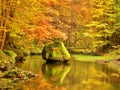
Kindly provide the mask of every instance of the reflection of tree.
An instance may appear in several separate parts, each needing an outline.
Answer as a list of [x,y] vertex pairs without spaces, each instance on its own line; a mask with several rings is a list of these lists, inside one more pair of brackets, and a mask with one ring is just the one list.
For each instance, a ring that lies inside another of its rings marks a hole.
[[48,63],[50,64],[46,63],[42,65],[42,71],[44,76],[47,81],[53,84],[58,85],[62,84],[63,81],[65,77],[68,73],[70,70],[70,65],[66,63],[53,63],[55,64]]

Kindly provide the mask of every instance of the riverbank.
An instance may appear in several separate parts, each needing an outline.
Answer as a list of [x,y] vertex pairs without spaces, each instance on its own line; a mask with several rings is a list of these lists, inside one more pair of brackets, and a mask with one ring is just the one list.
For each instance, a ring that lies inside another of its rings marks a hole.
[[102,56],[96,56],[86,55],[78,54],[74,54],[71,56],[75,59],[73,60],[88,62],[94,62],[107,65],[109,67],[119,72],[120,72],[120,54],[119,56],[120,52],[120,49],[119,49],[112,51]]
[[6,89],[4,90],[8,89],[6,90],[14,88],[14,86],[16,83],[16,82],[24,80],[26,80],[31,79],[29,78],[36,76],[31,72],[29,72],[15,67],[16,59],[15,59],[17,55],[13,51],[7,50],[6,51],[2,52],[4,51],[0,51],[0,89],[3,89],[1,90]]
[[92,62],[96,62],[98,60],[106,60],[107,61],[112,60],[116,57],[115,56],[109,57],[111,56],[97,56],[85,55],[77,54],[73,54],[72,56],[75,60],[82,61]]
[[[4,89],[14,88],[17,82],[19,81],[19,82],[30,79],[30,78],[35,76],[34,74],[25,70],[20,69],[15,67],[14,65],[15,61],[15,57],[11,57],[10,55],[6,54],[1,51],[0,58],[0,90],[1,88]],[[98,56],[86,55],[76,54],[72,54],[73,59],[72,60],[82,61],[86,62],[90,62],[99,63],[98,65],[100,64],[104,64],[110,68],[114,69],[114,70],[119,72],[120,73],[120,61],[115,59],[117,58],[115,57],[119,54],[117,54],[119,50],[113,52],[111,52],[102,56]],[[30,67],[34,67],[34,70],[37,66],[41,65],[37,63],[35,65],[33,64],[34,65]],[[11,62],[9,61],[11,61],[10,58],[14,61],[13,65],[13,67]],[[115,76],[115,75],[120,77],[120,74],[112,74]],[[12,66],[11,68],[9,70],[8,68],[7,70],[8,66]],[[31,62],[35,60],[35,57],[34,60],[32,58]],[[40,59],[41,61],[41,56],[39,60],[38,58],[38,63]],[[8,64],[6,64],[4,63],[8,62]],[[4,66],[1,65],[8,65],[3,67]],[[28,63],[29,62],[25,63],[28,64]],[[2,66],[2,70],[1,68]]]

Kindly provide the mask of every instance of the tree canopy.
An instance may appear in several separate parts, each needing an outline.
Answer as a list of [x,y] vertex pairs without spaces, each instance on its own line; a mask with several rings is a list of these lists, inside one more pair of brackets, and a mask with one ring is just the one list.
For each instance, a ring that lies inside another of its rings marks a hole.
[[24,37],[24,42],[35,40],[40,44],[43,44],[48,42],[52,42],[56,40],[66,40],[64,44],[68,47],[91,48],[102,51],[103,48],[109,49],[117,46],[118,47],[120,43],[120,32],[119,27],[120,29],[119,17],[119,13],[120,9],[119,0],[101,0],[50,0],[26,0],[28,1],[20,0],[1,0],[0,3],[0,49],[3,49],[5,44],[8,40],[5,39],[9,36],[7,35],[9,35],[15,38],[19,37],[20,36]]

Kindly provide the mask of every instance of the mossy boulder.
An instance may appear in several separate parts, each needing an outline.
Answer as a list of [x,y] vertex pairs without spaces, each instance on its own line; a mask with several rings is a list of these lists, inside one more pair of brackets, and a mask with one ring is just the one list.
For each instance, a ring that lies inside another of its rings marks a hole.
[[42,55],[43,59],[44,59],[49,62],[56,61],[60,61],[65,62],[71,59],[71,55],[70,54],[64,45],[63,42],[59,41],[58,41],[56,42],[55,42],[51,44],[46,44],[43,49],[42,51]]

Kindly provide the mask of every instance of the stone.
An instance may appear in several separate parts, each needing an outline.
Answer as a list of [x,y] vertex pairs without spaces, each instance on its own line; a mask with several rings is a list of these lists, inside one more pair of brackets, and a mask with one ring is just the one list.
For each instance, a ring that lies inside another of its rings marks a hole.
[[48,62],[60,61],[65,62],[69,61],[71,59],[71,55],[70,54],[64,45],[63,42],[59,41],[57,41],[51,44],[46,44],[43,49],[42,52],[42,58],[46,60]]

